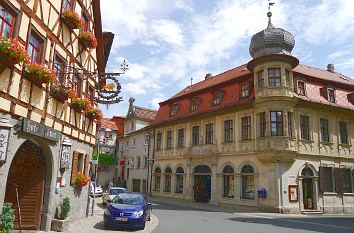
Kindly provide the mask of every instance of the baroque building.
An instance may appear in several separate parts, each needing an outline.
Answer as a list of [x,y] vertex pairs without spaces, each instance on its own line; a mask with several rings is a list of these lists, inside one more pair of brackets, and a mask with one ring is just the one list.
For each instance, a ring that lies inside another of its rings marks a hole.
[[185,88],[169,99],[161,103],[152,127],[154,136],[152,140],[150,193],[155,196],[163,196],[207,203],[218,203],[253,206],[263,210],[284,213],[316,212],[323,213],[354,213],[354,191],[353,187],[354,159],[353,147],[354,139],[354,80],[336,71],[331,63],[325,70],[300,64],[298,59],[290,54],[296,42],[294,36],[283,29],[274,27],[271,21],[271,12],[268,12],[269,21],[266,29],[259,32],[252,37],[249,49],[252,59],[247,63],[217,75],[207,74],[204,80]]
[[155,110],[148,109],[134,105],[135,98],[129,98],[130,103],[125,122],[124,137],[121,137],[119,141],[119,160],[122,167],[121,177],[124,178],[125,186],[128,191],[137,192],[142,192],[146,193],[148,189],[148,161],[149,153],[150,131],[150,125],[155,118],[156,114]]
[[[96,120],[86,107],[90,105],[93,112],[98,108],[95,102],[98,73],[104,73],[114,34],[102,32],[100,0],[0,0],[0,40],[2,49],[0,53],[0,110],[1,118],[0,129],[1,137],[0,176],[0,207],[5,202],[11,202],[16,213],[15,227],[18,228],[18,204],[21,209],[22,229],[50,230],[52,219],[57,218],[57,209],[63,198],[68,197],[71,203],[70,220],[83,218],[86,213],[86,204],[88,200],[88,187],[86,178],[89,174],[91,156],[96,138]],[[17,49],[21,55],[28,54],[29,59],[16,59],[2,48]],[[17,191],[19,200],[15,199]]]

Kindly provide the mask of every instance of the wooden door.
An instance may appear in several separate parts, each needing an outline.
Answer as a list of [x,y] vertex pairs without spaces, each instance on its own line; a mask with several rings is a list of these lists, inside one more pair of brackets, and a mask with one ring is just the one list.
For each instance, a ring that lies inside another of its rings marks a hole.
[[5,202],[11,202],[15,211],[15,228],[18,229],[18,213],[15,190],[15,183],[18,187],[20,208],[21,208],[22,229],[38,230],[40,227],[43,200],[45,171],[45,161],[40,148],[28,140],[18,149],[12,162],[8,176],[6,189]]

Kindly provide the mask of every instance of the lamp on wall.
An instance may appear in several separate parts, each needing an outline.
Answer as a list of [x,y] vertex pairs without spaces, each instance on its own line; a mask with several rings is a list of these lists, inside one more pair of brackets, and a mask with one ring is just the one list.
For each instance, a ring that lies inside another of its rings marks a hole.
[[11,128],[14,126],[10,123],[10,121],[6,115],[3,115],[0,119],[0,164],[6,163],[7,157],[8,145]]

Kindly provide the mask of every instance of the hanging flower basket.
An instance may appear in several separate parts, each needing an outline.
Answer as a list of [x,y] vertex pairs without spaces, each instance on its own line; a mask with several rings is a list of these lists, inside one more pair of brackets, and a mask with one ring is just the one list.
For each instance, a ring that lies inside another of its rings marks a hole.
[[7,67],[11,69],[12,68],[13,68],[15,64],[19,64],[27,60],[28,56],[26,51],[22,45],[15,39],[10,39],[3,37],[0,36],[0,64],[3,68]]
[[89,107],[90,107],[91,104],[90,104],[89,100],[80,98],[74,98],[73,100],[72,98],[72,103],[71,105],[74,110],[79,113],[83,112],[84,111]]
[[90,108],[86,110],[86,117],[92,120],[96,119],[97,120],[101,120],[103,117],[102,110],[98,108]]
[[50,84],[54,82],[56,78],[54,72],[50,69],[44,66],[45,65],[40,65],[36,63],[35,63],[30,62],[25,65],[24,77],[30,81],[35,85],[39,87],[42,87],[42,84],[45,83]]
[[71,89],[63,85],[59,84],[55,84],[51,86],[50,95],[57,100],[63,103],[69,98],[71,98],[76,95],[75,94]]
[[79,41],[84,48],[88,48],[93,49],[97,47],[97,40],[92,32],[81,32],[78,37]]
[[77,172],[75,182],[75,186],[76,188],[80,188],[87,185],[88,184],[90,180],[87,176],[80,172]]
[[84,26],[84,24],[80,17],[76,12],[71,9],[65,9],[62,14],[62,21],[71,29],[82,29]]

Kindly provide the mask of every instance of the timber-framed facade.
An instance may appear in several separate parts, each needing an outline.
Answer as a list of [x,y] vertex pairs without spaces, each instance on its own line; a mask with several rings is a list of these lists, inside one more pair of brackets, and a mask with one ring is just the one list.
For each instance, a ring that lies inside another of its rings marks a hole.
[[[100,11],[100,0],[0,0],[1,14],[1,37],[16,40],[24,47],[32,62],[54,71],[55,79],[52,83],[38,83],[26,77],[28,70],[24,63],[11,66],[4,65],[3,56],[0,62],[2,66],[0,77],[0,111],[3,117],[8,119],[13,127],[10,129],[6,160],[0,163],[0,203],[17,201],[12,198],[15,183],[17,184],[21,205],[34,211],[23,211],[22,229],[49,230],[51,226],[51,220],[56,218],[56,209],[64,197],[69,197],[72,206],[69,218],[74,220],[85,216],[88,190],[88,186],[78,187],[77,180],[79,173],[88,176],[90,168],[89,163],[96,139],[96,120],[89,117],[82,111],[74,106],[73,97],[59,98],[52,93],[54,85],[61,85],[70,91],[74,91],[75,99],[79,100],[84,99],[94,108],[98,107],[95,101],[99,73],[104,73],[106,63],[109,53],[109,49],[105,52]],[[63,19],[65,10],[76,13],[83,26],[77,29]],[[80,40],[82,33],[88,33],[96,38],[97,44],[88,44]],[[34,175],[39,172],[34,169],[40,169],[40,173],[44,174],[41,179],[34,182]],[[20,169],[22,158],[32,165]],[[19,226],[17,221],[14,226]],[[18,204],[13,202],[14,207]]]

